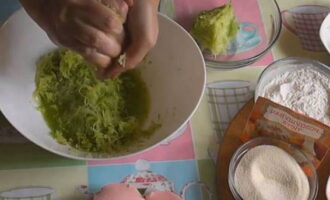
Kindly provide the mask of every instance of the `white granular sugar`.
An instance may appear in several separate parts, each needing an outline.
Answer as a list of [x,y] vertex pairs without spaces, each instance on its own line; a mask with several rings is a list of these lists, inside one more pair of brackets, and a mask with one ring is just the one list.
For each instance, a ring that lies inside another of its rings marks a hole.
[[269,145],[261,145],[249,150],[241,159],[235,171],[234,180],[237,191],[244,200],[307,200],[309,196],[310,190],[308,179],[299,165],[293,157],[283,150],[275,146]]

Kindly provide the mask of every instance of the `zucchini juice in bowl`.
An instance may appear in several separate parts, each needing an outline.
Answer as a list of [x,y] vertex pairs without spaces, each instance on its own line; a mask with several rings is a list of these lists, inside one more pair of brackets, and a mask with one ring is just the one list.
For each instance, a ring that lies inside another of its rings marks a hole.
[[38,103],[38,107],[51,130],[51,135],[61,144],[68,144],[73,147],[80,150],[90,152],[104,152],[109,153],[119,151],[125,151],[133,142],[137,143],[152,134],[160,127],[160,123],[153,122],[149,127],[142,129],[144,123],[148,115],[150,107],[150,98],[147,87],[141,76],[140,71],[137,69],[127,72],[120,76],[114,79],[101,80],[96,77],[95,67],[87,62],[78,54],[68,50],[60,49],[43,56],[37,63],[36,82],[36,88],[34,95]]

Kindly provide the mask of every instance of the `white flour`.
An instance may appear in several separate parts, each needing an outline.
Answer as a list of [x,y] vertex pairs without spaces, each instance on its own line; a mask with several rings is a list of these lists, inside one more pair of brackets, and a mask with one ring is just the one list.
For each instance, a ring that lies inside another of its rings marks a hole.
[[249,150],[240,161],[235,171],[234,180],[237,191],[244,200],[308,200],[310,190],[308,180],[306,176],[296,161],[290,155],[280,148],[270,145],[262,145]]
[[318,120],[330,126],[329,105],[330,81],[328,77],[314,70],[308,66],[301,66],[302,69],[290,72],[287,72],[275,77],[274,79],[267,84],[261,94],[261,96],[265,97],[271,100],[289,108],[299,113],[304,114],[310,117]]

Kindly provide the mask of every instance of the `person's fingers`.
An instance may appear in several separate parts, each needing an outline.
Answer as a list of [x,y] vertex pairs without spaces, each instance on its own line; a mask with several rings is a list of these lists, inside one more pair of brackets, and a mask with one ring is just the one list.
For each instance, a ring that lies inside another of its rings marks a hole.
[[[106,34],[86,24],[78,19],[77,20],[76,18],[75,23],[66,24],[61,27],[63,31],[64,29],[67,34],[67,38],[71,38],[76,40],[88,47],[93,48],[98,52],[102,54],[106,55],[110,57],[116,57],[120,54],[121,50],[121,44],[119,44],[119,42],[114,36],[110,35],[104,35]],[[61,40],[60,43],[62,43]]]
[[[112,61],[111,57],[105,55],[98,52],[93,48],[88,47],[83,44],[76,43],[67,47],[69,48],[83,56],[86,60],[93,64],[97,65],[98,69],[105,69],[107,67],[111,65],[111,61]],[[102,70],[100,71],[104,72]]]
[[133,43],[124,51],[126,52],[122,55],[125,55],[124,64],[118,62],[118,60],[110,67],[108,69],[106,73],[106,77],[114,78],[118,76],[125,71],[133,68],[137,66],[143,59],[150,49],[150,47],[148,46],[143,45],[143,42],[135,42],[137,43]]
[[129,7],[128,3],[124,0],[102,0],[102,3],[112,10],[117,14],[120,16],[124,23],[125,20],[126,21],[127,14],[129,9]]
[[107,68],[109,69],[103,72],[106,75],[102,75],[105,77],[109,77],[107,78],[113,79],[117,77],[122,73],[128,69],[123,68],[123,66],[122,66],[117,62],[116,62],[109,68]]
[[[104,69],[111,65],[112,60],[111,57],[107,56],[96,51],[96,49],[94,48],[89,47],[77,40],[73,39],[70,37],[63,37],[65,38],[61,38],[60,45],[61,43],[60,47],[64,47],[72,50],[78,53],[91,63],[96,65],[100,71],[100,69],[103,69]],[[104,73],[102,70],[102,73]]]
[[[110,18],[111,19],[112,17],[110,11],[115,14],[118,19],[123,23],[125,22],[127,13],[128,11],[128,6],[126,2],[123,3],[125,4],[120,5],[111,1],[116,1],[114,0],[98,0],[98,2],[94,0],[88,0],[84,2],[80,8],[86,12],[87,13],[93,13],[94,17],[100,19],[103,23],[107,24]],[[117,8],[113,7],[115,6],[119,7]],[[125,10],[126,8],[126,13],[124,12]],[[119,9],[121,10],[116,10]]]
[[111,63],[112,59],[108,56],[102,54],[92,50],[88,50],[80,54],[88,61],[92,63],[97,65],[99,70],[101,70],[100,74],[101,73],[104,73],[103,69],[104,69],[111,65]]
[[[105,68],[111,65],[112,60],[110,56],[104,53],[103,52],[110,52],[105,48],[96,48],[101,46],[96,44],[97,45],[92,46],[93,42],[88,42],[90,37],[88,30],[86,33],[86,28],[79,25],[80,24],[72,23],[70,24],[62,25],[58,31],[62,31],[67,34],[57,34],[56,36],[49,34],[48,35],[51,40],[60,47],[68,48],[80,54],[88,61],[94,64],[99,68]],[[94,39],[98,44],[98,41],[102,42],[102,39]],[[119,49],[118,51],[117,51],[115,55],[120,53]],[[100,49],[104,51],[102,52],[101,53]],[[104,42],[107,44],[108,42]]]
[[121,34],[123,31],[123,26],[121,21],[116,13],[110,9],[108,9],[108,11],[105,15],[101,13],[95,13],[91,18],[91,13],[87,10],[79,10],[75,11],[77,16],[79,16],[81,20],[85,22],[85,23],[94,27],[106,33]]
[[128,5],[129,7],[133,6],[134,2],[134,0],[124,0]]
[[114,4],[115,9],[119,12],[119,13],[123,18],[125,23],[129,9],[129,7],[128,3],[125,2],[127,1],[121,0],[114,0],[115,3]]
[[108,66],[110,66],[112,61],[112,58],[94,51],[87,48],[83,49],[85,50],[81,50],[77,49],[76,52],[80,54],[89,62],[97,66],[96,76],[102,79],[104,78],[104,76],[105,72]]

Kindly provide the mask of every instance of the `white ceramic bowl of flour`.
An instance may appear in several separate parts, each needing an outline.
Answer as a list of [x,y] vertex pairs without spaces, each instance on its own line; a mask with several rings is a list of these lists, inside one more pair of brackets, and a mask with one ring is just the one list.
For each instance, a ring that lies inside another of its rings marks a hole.
[[330,97],[330,68],[320,62],[308,59],[296,57],[288,57],[274,62],[264,69],[264,70],[259,78],[255,93],[255,101],[260,95],[289,108],[299,113],[303,114],[320,121],[330,126],[330,117],[329,113]]
[[[247,142],[238,148],[232,157],[230,162],[228,178],[228,184],[233,195],[236,200],[264,199],[275,200],[279,199],[284,200],[288,199],[293,200],[313,200],[316,198],[318,191],[318,177],[314,166],[302,152],[288,143],[280,140],[267,137],[258,137]],[[305,174],[304,169],[308,169],[308,174]]]

